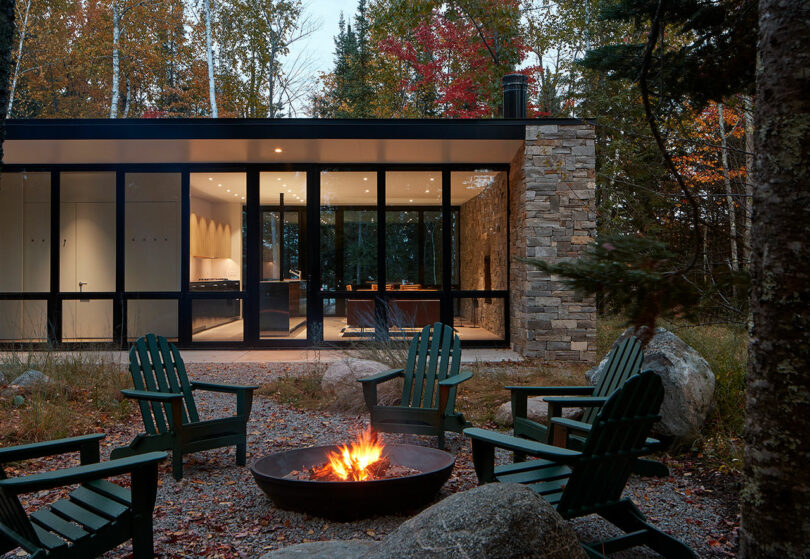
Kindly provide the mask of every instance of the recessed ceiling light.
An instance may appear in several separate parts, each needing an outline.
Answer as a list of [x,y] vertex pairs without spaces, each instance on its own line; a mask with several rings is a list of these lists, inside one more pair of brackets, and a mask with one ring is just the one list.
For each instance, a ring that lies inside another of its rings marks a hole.
[[241,199],[244,200],[245,200],[245,198],[243,195]]
[[369,189],[366,189],[365,192],[368,193],[369,193]]
[[208,180],[211,181],[214,179],[211,177],[209,177]]
[[428,189],[426,189],[425,192],[428,193],[431,191]]
[[277,153],[282,153],[282,148],[278,147],[274,149],[274,152]]
[[226,189],[226,192],[230,192],[230,189]]
[[283,182],[282,187],[286,187],[288,186],[284,183]]
[[434,181],[434,179],[432,176],[429,180],[432,182]]
[[363,180],[366,181],[369,179],[367,177],[363,177]]
[[238,197],[238,193],[234,193],[234,197]]
[[278,176],[277,181],[281,181],[281,178],[279,177]]
[[409,202],[412,203],[413,203],[413,199],[410,199]]
[[219,182],[217,186],[220,187],[223,185],[220,183]]

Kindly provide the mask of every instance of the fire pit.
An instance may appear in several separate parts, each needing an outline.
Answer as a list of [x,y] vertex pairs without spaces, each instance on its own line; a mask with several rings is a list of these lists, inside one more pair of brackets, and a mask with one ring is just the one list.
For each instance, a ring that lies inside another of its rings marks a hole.
[[[449,477],[456,459],[445,451],[413,445],[386,444],[377,457],[382,462],[388,461],[379,473],[373,465],[366,470],[355,463],[346,469],[341,474],[325,473],[331,458],[354,456],[355,444],[351,448],[335,445],[306,448],[274,454],[260,459],[252,465],[251,470],[257,483],[267,496],[280,508],[302,512],[335,520],[349,520],[410,510],[429,502]],[[326,481],[326,479],[339,479],[346,473],[346,481]],[[384,476],[374,480],[374,473]],[[399,477],[384,477],[392,473]],[[364,462],[366,457],[361,457],[359,462]]]

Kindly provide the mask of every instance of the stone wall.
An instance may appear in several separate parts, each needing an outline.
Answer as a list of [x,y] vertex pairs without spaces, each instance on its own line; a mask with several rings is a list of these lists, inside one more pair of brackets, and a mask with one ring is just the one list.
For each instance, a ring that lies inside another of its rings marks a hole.
[[526,257],[556,262],[577,257],[594,236],[596,227],[594,202],[595,176],[594,126],[584,123],[570,124],[539,124],[526,127],[525,144],[512,162],[510,179],[511,233],[511,342],[514,349],[524,355],[555,361],[594,362],[596,358],[595,300],[591,297],[583,298],[560,281],[516,259]]
[[[482,290],[487,288],[485,264],[485,259],[489,258],[489,290],[506,290],[508,269],[507,254],[507,176],[504,171],[495,175],[493,182],[484,189],[481,193],[460,206],[459,226],[460,252],[460,289],[465,290]],[[473,322],[502,338],[505,338],[504,307],[504,300],[496,298],[467,298],[460,301],[460,314],[466,321]]]

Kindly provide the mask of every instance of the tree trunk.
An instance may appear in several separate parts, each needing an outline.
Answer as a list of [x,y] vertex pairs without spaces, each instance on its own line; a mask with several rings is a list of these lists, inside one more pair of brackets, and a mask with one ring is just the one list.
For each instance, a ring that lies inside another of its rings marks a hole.
[[736,211],[729,172],[727,139],[725,131],[724,110],[723,104],[719,102],[718,109],[719,130],[721,141],[721,161],[725,190],[729,224],[731,269],[735,272],[739,270],[739,264],[737,242]]
[[752,274],[751,307],[753,322],[749,352],[746,404],[744,482],[742,493],[742,523],[740,533],[740,555],[743,559],[771,557],[789,558],[810,557],[810,450],[807,445],[810,440],[810,170],[810,73],[810,3],[805,0],[760,0],[755,129],[755,158],[751,270]]
[[743,259],[746,264],[750,264],[751,240],[751,214],[753,190],[754,150],[754,104],[753,97],[749,95],[743,96],[744,103],[745,125],[745,149],[746,153],[745,160],[746,169],[745,190],[745,195],[743,207],[744,211],[744,230]]
[[3,141],[5,137],[5,129],[6,109],[8,105],[8,97],[9,73],[11,66],[11,53],[14,36],[14,32],[15,4],[14,0],[0,0],[0,170],[2,169],[3,149]]
[[112,61],[113,67],[112,90],[110,110],[110,118],[113,119],[117,118],[119,98],[119,76],[120,72],[119,53],[120,31],[120,18],[118,2],[114,0],[112,4],[113,18],[113,44]]
[[213,58],[211,26],[211,15],[210,0],[204,0],[205,17],[206,27],[206,47],[208,70],[209,92],[211,111],[211,116],[218,119],[218,113],[216,101]]
[[127,76],[125,81],[126,85],[126,91],[125,96],[124,107],[123,118],[128,118],[129,113],[131,105],[131,84],[129,76]]
[[27,23],[31,4],[31,0],[27,0],[23,23],[20,33],[20,37],[16,63],[9,94],[8,108],[6,116],[7,118],[11,118],[12,114],[15,91],[21,63],[24,43],[27,27]]

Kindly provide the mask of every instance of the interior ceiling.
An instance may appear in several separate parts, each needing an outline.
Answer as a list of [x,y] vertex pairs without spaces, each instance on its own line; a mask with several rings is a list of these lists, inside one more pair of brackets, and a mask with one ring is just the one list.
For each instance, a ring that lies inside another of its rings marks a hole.
[[9,164],[56,164],[175,163],[426,163],[509,163],[523,143],[519,140],[422,139],[296,139],[292,140],[244,139],[171,139],[167,140],[117,139],[89,140],[13,140],[4,142],[4,163]]
[[[388,171],[386,175],[386,206],[441,206],[442,182],[441,171]],[[348,172],[334,171],[321,173],[321,204],[335,206],[360,205],[372,206],[376,204],[377,188],[376,172]],[[190,173],[190,194],[212,201],[238,203],[244,203],[246,195],[246,174],[241,172],[221,173]],[[261,172],[260,177],[260,204],[265,205],[280,205],[280,195],[284,193],[284,205],[289,206],[302,206],[306,204],[306,172]],[[479,194],[492,184],[498,172],[486,170],[452,171],[451,176],[451,204],[455,206],[461,205]]]

